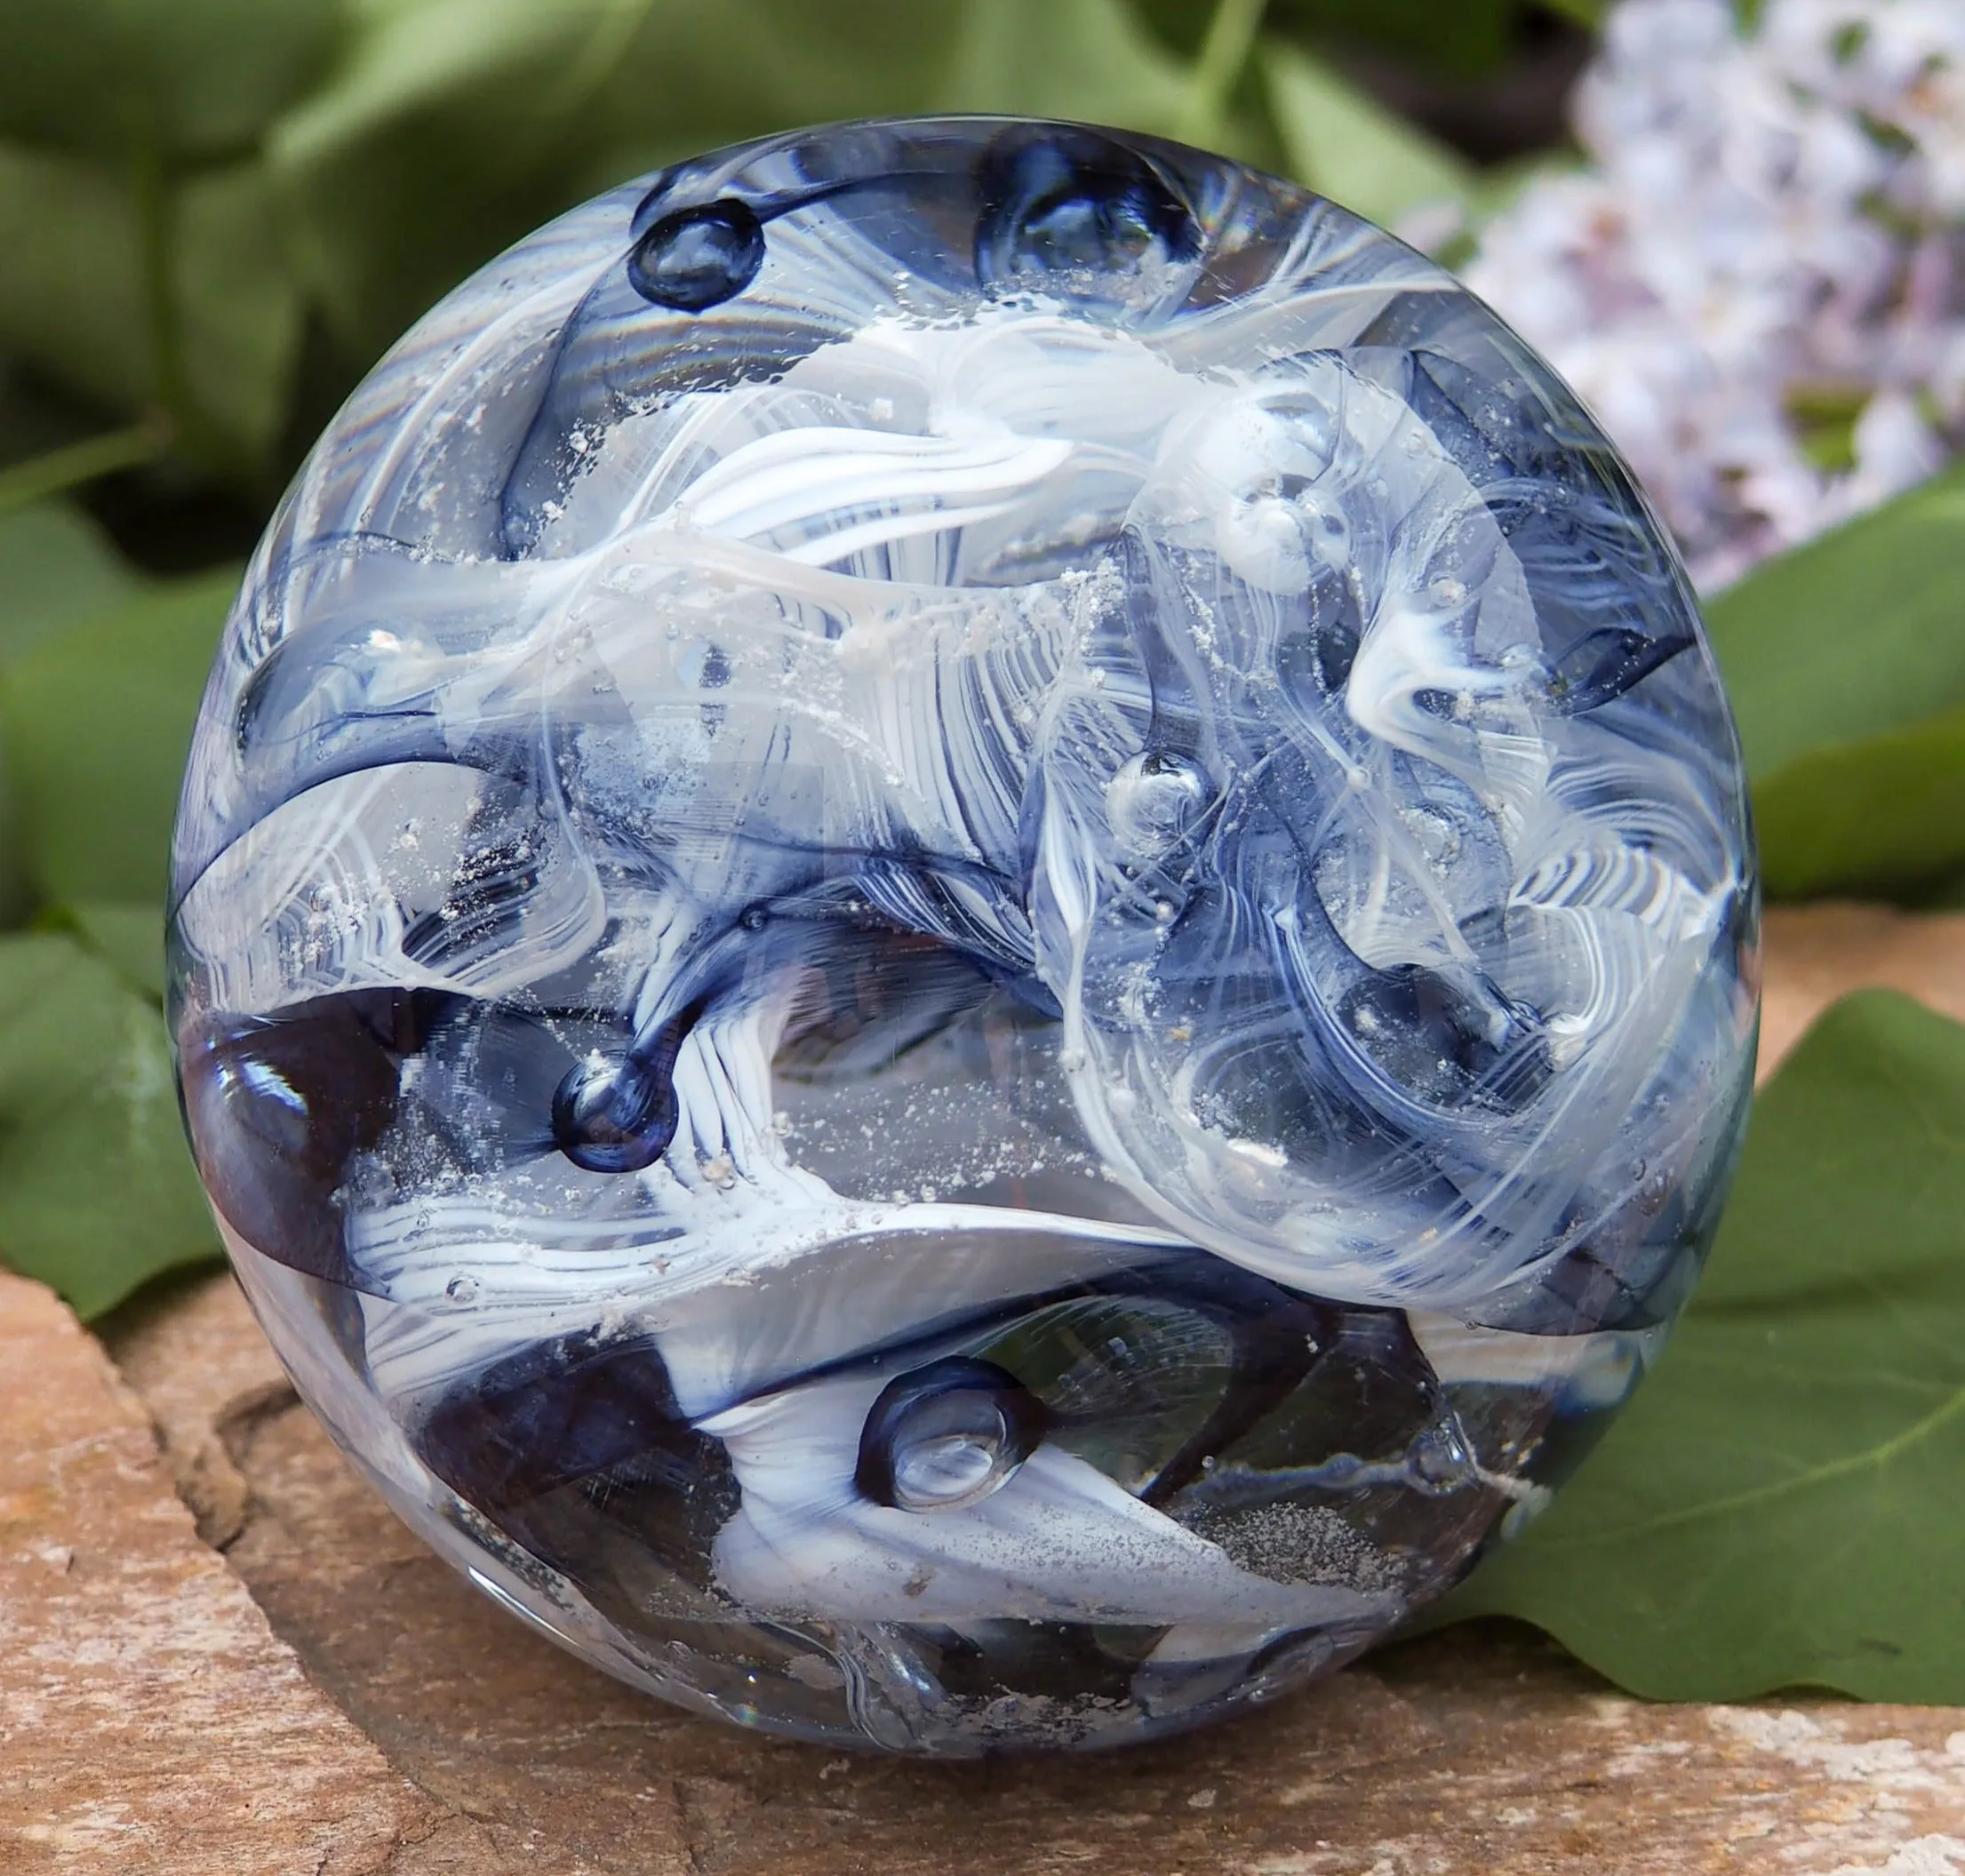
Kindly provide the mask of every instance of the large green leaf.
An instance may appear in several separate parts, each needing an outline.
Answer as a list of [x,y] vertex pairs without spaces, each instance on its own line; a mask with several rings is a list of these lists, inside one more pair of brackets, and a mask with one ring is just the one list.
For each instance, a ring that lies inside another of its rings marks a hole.
[[365,363],[447,288],[559,204],[538,175],[540,138],[552,134],[554,98],[581,44],[610,11],[602,0],[547,6],[532,0],[386,0],[363,7],[359,32],[333,80],[287,116],[268,138],[268,156],[290,210],[293,250],[309,286],[352,360]]
[[33,934],[0,938],[0,1262],[52,1284],[85,1317],[103,1312],[161,1270],[215,1255],[220,1247],[183,1138],[164,1020],[156,1007],[129,988],[113,969],[65,936]]
[[[800,125],[948,108],[950,59],[969,13],[961,0],[928,7],[915,0],[663,0],[653,6],[604,84],[595,91],[587,116],[598,136],[578,190],[579,197],[699,150]],[[756,59],[732,59],[730,48],[738,44],[760,48]]]
[[161,1008],[164,999],[166,978],[164,913],[155,900],[129,902],[87,900],[74,904],[45,907],[35,922],[39,929],[66,933],[116,971],[126,986]]
[[1440,203],[1464,204],[1476,194],[1475,172],[1455,153],[1297,47],[1274,41],[1262,47],[1261,64],[1273,116],[1295,179],[1373,221],[1390,226],[1420,206]]
[[[899,0],[370,0],[334,79],[283,118],[268,146],[288,202],[295,250],[341,347],[364,363],[468,271],[558,211],[659,164],[802,123],[928,108],[945,78],[960,10]],[[1106,47],[1104,56],[1130,68],[1124,47]]]
[[[366,363],[459,279],[574,198],[571,180],[592,139],[591,95],[646,7],[587,0],[543,6],[535,0],[374,0],[363,9],[360,34],[334,80],[286,117],[269,140],[269,155],[290,208],[294,251],[342,349],[353,362]],[[650,98],[651,121],[659,121],[666,100]]]
[[302,336],[304,303],[284,250],[278,204],[263,165],[237,164],[193,180],[176,193],[173,286],[181,326],[185,378],[197,422],[211,428],[218,448],[244,467],[267,464],[279,442],[290,404]]
[[[159,395],[158,331],[143,264],[144,238],[132,195],[119,176],[84,161],[0,146],[0,247],[9,257],[0,274],[0,346],[105,409],[132,414],[155,407]],[[204,172],[167,197],[169,276],[185,390],[193,406],[191,442],[240,467],[261,460],[276,442],[285,416],[301,333],[302,307],[284,256],[275,201],[267,177],[256,163]]]
[[[94,523],[67,503],[45,502],[0,515],[0,668],[80,622],[133,599],[142,587]],[[31,909],[33,893],[26,870],[20,804],[0,748],[0,929],[19,925]]]
[[84,162],[0,145],[0,244],[9,261],[0,271],[0,347],[44,371],[72,391],[110,409],[134,413],[152,402],[155,379],[150,331],[140,277],[136,224],[126,188],[116,175]]
[[0,136],[122,158],[133,137],[151,140],[168,155],[202,155],[240,149],[322,73],[340,29],[340,0],[0,0]]
[[191,729],[237,576],[223,571],[160,587],[108,616],[69,630],[0,672],[0,717],[19,800],[28,870],[40,900],[75,904],[96,900],[164,903],[170,836]]
[[1853,995],[1823,1018],[1761,1097],[1734,1196],[1706,1278],[1658,1369],[1586,1466],[1521,1541],[1491,1558],[1443,1611],[1446,1617],[1505,1613],[1537,1624],[1618,1684],[1651,1697],[1723,1701],[1803,1684],[1894,1701],[1965,1702],[1965,1029],[1891,992]]
[[50,501],[0,515],[0,666],[76,623],[135,597],[142,585],[94,522],[69,504]]
[[1864,517],[1759,567],[1709,605],[1709,624],[1738,719],[1760,824],[1762,859],[1769,891],[1777,898],[1909,890],[1965,862],[1965,465]]
[[1002,112],[1069,119],[1171,134],[1180,130],[1190,100],[1188,71],[1150,35],[1121,0],[967,0],[939,106],[950,109]]
[[1784,900],[1849,894],[1883,898],[1900,890],[1925,897],[1918,889],[1965,864],[1965,708],[1857,744],[1806,754],[1754,786],[1753,800],[1765,883],[1770,896]]

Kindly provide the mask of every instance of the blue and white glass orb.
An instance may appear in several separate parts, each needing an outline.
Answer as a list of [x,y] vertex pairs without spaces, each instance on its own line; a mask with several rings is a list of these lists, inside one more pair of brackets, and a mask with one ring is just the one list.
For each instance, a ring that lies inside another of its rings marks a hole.
[[251,565],[203,705],[175,841],[171,1007],[191,1140],[240,1278],[303,1394],[404,1518],[489,1593],[612,1673],[699,1711],[805,1739],[939,1754],[1111,1744],[1189,1726],[1277,1696],[1381,1639],[1535,1512],[1640,1377],[1696,1278],[1729,1181],[1752,1081],[1757,901],[1742,768],[1725,699],[1681,565],[1610,445],[1546,364],[1440,268],[1331,203],[1221,158],[1150,139],[1046,123],[957,117],[803,131],[708,156],[605,195],[526,239],[446,299],[375,369],[315,448]]

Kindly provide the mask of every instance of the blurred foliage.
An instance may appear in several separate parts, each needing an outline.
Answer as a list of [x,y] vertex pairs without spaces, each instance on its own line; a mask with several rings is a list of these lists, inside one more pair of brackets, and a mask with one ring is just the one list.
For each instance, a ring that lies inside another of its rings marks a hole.
[[1331,68],[1287,44],[1266,47],[1262,68],[1268,100],[1290,170],[1298,175],[1316,177],[1319,188],[1377,222],[1391,225],[1426,202],[1468,202],[1478,188],[1474,169],[1463,157],[1401,119]]
[[0,663],[9,662],[71,625],[110,609],[142,589],[143,581],[123,560],[97,526],[76,510],[64,505],[43,504],[0,517]]
[[214,1254],[216,1235],[183,1140],[167,1037],[156,1004],[132,989],[111,962],[66,933],[52,931],[0,937],[0,1241],[12,1267],[56,1285],[84,1317],[111,1307],[145,1274]]
[[998,110],[1090,119],[1210,141],[1373,207],[1472,188],[1472,172],[1338,76],[1312,48],[1354,46],[1476,75],[1501,60],[1536,10],[1519,0],[1273,0],[1269,52],[1248,59],[1261,0],[0,0],[0,355],[31,368],[109,423],[152,422],[129,446],[137,455],[173,450],[265,503],[316,422],[387,344],[452,283],[544,220],[604,187],[691,153],[800,123],[907,110]]
[[[1287,41],[1372,54],[1438,76],[1469,81],[1492,76],[1514,55],[1524,36],[1551,15],[1586,28],[1601,20],[1604,0],[1271,0],[1265,17],[1270,33]],[[1197,48],[1207,23],[1208,9],[1189,0],[1138,0],[1140,16],[1169,44],[1186,52]]]
[[119,164],[140,144],[154,150],[156,160],[179,169],[234,160],[247,153],[279,116],[324,75],[344,27],[340,0],[8,0],[0,9],[0,134],[21,142]]
[[[108,1308],[155,1272],[215,1255],[219,1243],[182,1140],[164,1017],[163,906],[169,835],[193,720],[238,570],[157,580],[133,571],[92,522],[67,504],[44,503],[0,517],[0,923],[36,928],[0,936],[0,1241],[9,1265],[56,1283],[84,1315]],[[86,1106],[94,1117],[86,1130],[60,1123]]]
[[1709,625],[1739,722],[1753,796],[1767,890],[1777,899],[1843,895],[1909,896],[1965,866],[1965,635],[1957,569],[1965,562],[1965,467],[1959,467],[1822,538],[1760,565],[1708,607]]
[[234,569],[156,585],[108,611],[39,645],[0,668],[0,714],[23,833],[22,858],[29,896],[38,904],[115,899],[162,906],[166,886],[166,855],[190,730],[212,656],[216,633],[237,583]]

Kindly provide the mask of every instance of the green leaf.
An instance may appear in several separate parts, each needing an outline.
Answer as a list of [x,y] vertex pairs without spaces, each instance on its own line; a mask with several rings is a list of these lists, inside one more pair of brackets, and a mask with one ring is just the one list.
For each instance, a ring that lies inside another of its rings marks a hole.
[[1707,608],[1710,631],[1722,661],[1754,778],[1775,774],[1801,755],[1899,730],[1965,702],[1965,602],[1957,573],[1965,551],[1965,465],[1960,465],[1879,509],[1761,564],[1713,600]]
[[0,516],[0,666],[6,663],[76,623],[135,597],[142,585],[94,521],[69,504],[47,501]]
[[1001,112],[1068,119],[1167,134],[1179,132],[1190,105],[1188,71],[1147,32],[1122,0],[966,0],[939,107],[949,110]]
[[1516,1545],[1496,1553],[1441,1611],[1445,1618],[1501,1613],[1537,1624],[1612,1680],[1647,1697],[1725,1701],[1805,1684],[1892,1702],[1965,1702],[1965,1029],[1891,992],[1850,996],[1820,1020],[1761,1098],[1736,1190],[1707,1275],[1664,1359],[1593,1457]]
[[1268,42],[1261,50],[1261,64],[1273,116],[1296,180],[1368,219],[1388,227],[1418,207],[1441,203],[1466,204],[1477,191],[1475,172],[1455,153],[1299,49],[1279,42]]
[[163,904],[172,826],[193,722],[236,579],[229,571],[164,585],[106,617],[70,630],[0,672],[0,714],[19,802],[28,870],[40,900],[73,904],[99,900]]
[[[640,6],[629,7],[642,16],[632,32],[619,32],[619,54],[597,59],[590,48],[567,90],[578,99],[579,137],[557,139],[556,149],[583,151],[578,169],[567,169],[567,201],[575,201],[683,156],[802,124],[923,111],[937,106],[963,14],[960,5],[923,6],[918,0],[667,0]],[[769,59],[731,58],[733,44],[771,48]]]
[[1755,786],[1753,796],[1765,887],[1770,898],[1787,900],[1833,896],[1927,896],[1918,890],[1965,863],[1965,710],[1958,710],[1909,729],[1803,755]]
[[292,247],[308,283],[350,362],[365,364],[448,289],[501,248],[570,202],[559,180],[585,149],[588,126],[575,121],[603,71],[581,57],[590,46],[618,52],[619,22],[647,11],[589,0],[545,6],[534,0],[371,0],[333,79],[284,118],[269,138],[267,150],[290,212]]
[[215,172],[188,183],[177,194],[173,282],[183,330],[184,370],[197,419],[216,431],[223,446],[247,466],[263,465],[279,442],[299,361],[303,323],[302,297],[285,255],[276,200],[264,167],[253,164]]
[[[965,26],[963,5],[922,6],[917,0],[666,0],[637,41],[624,74],[606,92],[604,108],[626,124],[635,98],[658,72],[665,55],[683,54],[698,114],[708,105],[721,121],[733,124],[760,107],[769,111],[769,122],[732,134],[747,135],[830,120],[928,109],[947,78],[951,53]],[[729,51],[733,29],[773,48],[768,69],[747,80],[732,72]],[[1121,9],[1111,15],[1115,30],[1131,39],[1133,25]],[[1123,61],[1130,59],[1130,44],[1117,44],[1114,54]]]
[[172,156],[206,155],[242,148],[321,74],[340,30],[339,0],[0,0],[0,136],[76,151],[120,156],[132,135],[146,136]]
[[0,516],[84,487],[113,474],[159,461],[169,452],[173,438],[168,419],[154,418],[116,429],[103,431],[0,467]]
[[1957,571],[1965,561],[1965,466],[1958,467],[1880,509],[1757,568],[1708,606],[1708,620],[1740,728],[1755,804],[1766,882],[1771,897],[1907,890],[1965,862],[1965,595]]
[[0,146],[0,243],[10,261],[0,272],[0,347],[39,367],[71,391],[113,410],[134,413],[150,403],[153,374],[138,258],[136,225],[126,192],[116,177],[86,164]]
[[[293,251],[342,351],[364,363],[460,278],[554,213],[660,163],[803,123],[927,109],[956,102],[1015,104],[986,90],[1046,88],[1066,106],[1091,84],[1117,98],[1144,68],[1168,116],[1184,93],[1180,70],[1151,46],[1144,54],[1121,0],[1063,0],[1040,15],[1034,5],[923,6],[915,0],[368,0],[332,78],[280,120],[267,146],[286,203]],[[980,21],[986,70],[954,60],[954,46]],[[1066,48],[1058,58],[1027,59],[1032,20]],[[1077,75],[1061,87],[1049,84],[1061,60]],[[1026,36],[1012,44],[1002,28],[1020,20]]]
[[163,909],[156,901],[124,902],[95,900],[46,907],[35,922],[40,930],[68,933],[86,950],[116,970],[126,986],[160,1007],[164,1000],[166,976]]
[[[1519,50],[1523,13],[1535,10],[1529,0],[1271,0],[1266,11],[1271,29],[1313,46],[1332,45],[1451,81],[1472,82],[1489,76]],[[1195,51],[1207,25],[1208,8],[1195,0],[1133,0],[1161,37],[1183,53]]]
[[[70,158],[0,147],[0,248],[9,258],[0,275],[0,347],[37,366],[65,387],[112,411],[135,416],[154,408],[157,395],[156,335],[142,262],[142,234],[131,194],[118,176]],[[199,423],[219,450],[241,466],[260,462],[279,438],[299,354],[302,314],[300,292],[289,274],[271,183],[258,164],[216,170],[188,181],[169,196],[170,286],[181,333],[183,377]]]
[[0,1262],[56,1287],[85,1318],[104,1312],[162,1270],[215,1256],[220,1249],[180,1129],[165,1026],[160,1012],[125,985],[110,966],[65,936],[35,934],[0,938]]
[[[93,522],[66,503],[46,502],[0,515],[0,668],[87,619],[132,600],[143,587]],[[27,871],[20,805],[4,761],[0,759],[0,928],[19,925],[31,908],[33,895]]]
[[1267,0],[1216,0],[1209,26],[1186,76],[1187,97],[1179,126],[1182,140],[1202,148],[1218,148],[1226,125],[1230,101],[1242,84],[1267,6]]

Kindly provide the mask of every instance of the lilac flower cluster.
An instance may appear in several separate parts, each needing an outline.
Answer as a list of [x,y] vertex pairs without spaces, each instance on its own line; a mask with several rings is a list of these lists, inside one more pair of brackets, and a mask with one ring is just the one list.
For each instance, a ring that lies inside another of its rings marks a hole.
[[1677,535],[1702,588],[1719,587],[1755,563],[1917,483],[1965,441],[1965,6],[1953,0],[1767,0],[1744,27],[1729,0],[1622,0],[1576,99],[1575,124],[1589,163],[1573,172],[1542,176],[1483,228],[1465,277],[1547,355],[1588,403],[1632,461]]

